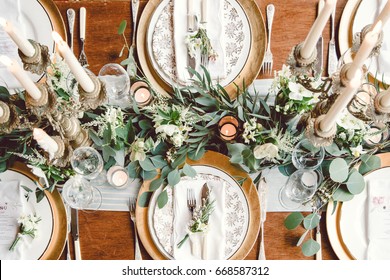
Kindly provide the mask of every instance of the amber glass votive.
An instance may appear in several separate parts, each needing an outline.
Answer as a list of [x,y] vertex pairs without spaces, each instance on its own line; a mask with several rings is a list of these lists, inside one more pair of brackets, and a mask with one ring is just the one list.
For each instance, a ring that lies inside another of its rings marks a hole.
[[226,141],[231,141],[235,139],[237,137],[238,133],[239,123],[237,119],[233,116],[226,116],[222,118],[221,118],[218,124],[219,132],[221,138]]

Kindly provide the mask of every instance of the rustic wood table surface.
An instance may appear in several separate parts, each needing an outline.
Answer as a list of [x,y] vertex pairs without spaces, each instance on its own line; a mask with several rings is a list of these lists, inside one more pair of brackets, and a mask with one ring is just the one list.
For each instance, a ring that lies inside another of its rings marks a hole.
[[[131,40],[131,15],[130,0],[80,0],[76,1],[54,0],[60,11],[66,24],[66,9],[73,8],[77,11],[84,6],[87,10],[86,52],[91,69],[96,75],[104,64],[111,62],[118,63],[125,58],[117,57],[123,45],[123,38],[116,33],[121,20],[126,19],[129,23],[126,32],[127,39]],[[80,211],[79,215],[81,251],[83,260],[96,259],[117,260],[134,259],[134,233],[128,212],[112,212],[106,211],[84,212]],[[271,1],[255,0],[259,7],[264,18],[266,5],[273,3],[276,9],[272,34],[272,50],[274,57],[274,70],[279,70],[285,61],[293,46],[304,40],[315,19],[317,11],[317,0],[275,0]],[[271,260],[290,259],[294,260],[301,259],[314,259],[314,257],[306,258],[301,252],[300,248],[295,246],[300,236],[304,232],[303,228],[291,231],[284,228],[284,220],[288,213],[267,213],[267,220],[265,224],[265,247],[267,259]],[[323,259],[338,259],[330,245],[326,231],[325,216],[324,214],[321,220],[321,226],[323,250]],[[324,57],[327,57],[327,45],[330,38],[330,20],[323,33],[324,43]],[[338,23],[347,0],[339,0],[337,6],[336,23]],[[257,240],[255,245],[246,258],[252,260],[257,259],[259,240]],[[78,27],[78,20],[76,20],[75,31],[75,53],[79,54]],[[148,254],[141,245],[142,254],[144,259],[151,259]],[[147,4],[147,0],[141,0],[140,13]],[[259,74],[259,79],[273,77],[267,75]],[[326,59],[323,64],[326,70]],[[336,24],[336,36],[337,34],[338,24]]]

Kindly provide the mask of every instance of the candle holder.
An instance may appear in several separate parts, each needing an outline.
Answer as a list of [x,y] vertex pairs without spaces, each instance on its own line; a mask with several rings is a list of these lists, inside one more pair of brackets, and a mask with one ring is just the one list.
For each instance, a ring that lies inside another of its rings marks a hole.
[[[361,31],[356,33],[353,35],[352,46],[352,52],[357,52],[364,39],[366,35],[372,28],[372,24],[370,24],[363,27]],[[370,58],[374,56],[378,56],[380,53],[381,48],[383,43],[383,39],[384,35],[382,30],[379,36],[378,41],[374,48],[373,49],[369,57]]]
[[53,140],[57,143],[58,147],[58,149],[51,160],[52,160],[53,164],[59,167],[64,167],[68,165],[70,158],[72,154],[72,149],[67,140],[63,140],[62,137],[58,136],[52,136]]
[[314,146],[319,147],[323,147],[328,146],[332,144],[337,131],[337,128],[335,124],[330,131],[322,131],[320,127],[320,123],[322,119],[323,119],[325,115],[321,115],[320,117],[314,118],[309,119],[308,123],[306,128],[305,135],[312,143]]
[[363,84],[350,103],[347,108],[350,113],[357,118],[365,122],[369,122],[376,119],[375,114],[372,113],[374,106],[374,99],[377,93],[375,86],[371,84]]
[[309,58],[303,58],[301,55],[301,51],[303,43],[301,43],[293,47],[293,48],[287,60],[287,63],[291,68],[295,74],[305,74],[312,73],[314,72],[316,63],[318,63],[317,58],[317,52],[315,48],[312,54]]
[[226,142],[230,142],[236,139],[238,135],[239,125],[238,119],[233,116],[226,116],[222,118],[221,118],[219,122],[218,123],[219,134],[220,138]]
[[47,46],[39,44],[33,40],[29,40],[30,44],[31,43],[35,50],[35,54],[31,57],[29,57],[25,55],[19,50],[18,51],[19,56],[23,62],[24,70],[31,72],[35,74],[41,75],[46,72],[47,67],[50,66],[50,59],[49,50]]
[[84,129],[81,128],[80,131],[77,136],[74,140],[70,141],[70,145],[75,149],[79,147],[84,147],[91,146],[92,143],[90,139],[89,138],[88,131]]
[[385,141],[389,138],[389,132],[388,127],[386,124],[382,123],[373,123],[371,126],[370,130],[368,131],[368,135],[364,138],[365,144],[366,145],[370,147],[374,147],[379,145]]
[[56,100],[56,95],[47,85],[41,84],[36,84],[41,93],[41,97],[37,100],[33,98],[27,93],[25,96],[26,103],[26,107],[30,109],[36,116],[41,116],[49,113],[55,110]]
[[107,172],[107,180],[109,184],[115,188],[120,189],[125,188],[127,184],[129,177],[127,173],[126,169],[121,166],[112,166]]
[[11,133],[14,129],[18,127],[20,123],[16,110],[14,106],[10,104],[8,104],[2,101],[0,101],[0,108],[2,112],[2,114],[0,117],[0,132],[3,133],[7,133],[5,134]]
[[153,98],[149,88],[149,86],[146,82],[142,81],[136,81],[130,88],[130,93],[132,97],[135,101],[137,103],[138,107],[143,107],[148,105],[152,102]]
[[87,72],[88,76],[90,77],[94,85],[94,90],[91,92],[87,92],[82,88],[80,84],[78,85],[80,100],[87,109],[96,109],[96,108],[104,103],[106,99],[107,95],[106,90],[104,85],[92,72],[88,71]]
[[81,129],[80,122],[77,118],[73,117],[69,118],[63,118],[61,121],[61,125],[64,135],[64,137],[70,141],[75,140],[81,132]]

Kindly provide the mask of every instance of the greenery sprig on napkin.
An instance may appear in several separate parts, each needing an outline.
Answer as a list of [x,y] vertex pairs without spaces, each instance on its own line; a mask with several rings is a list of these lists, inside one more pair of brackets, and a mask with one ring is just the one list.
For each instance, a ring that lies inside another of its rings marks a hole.
[[18,220],[19,225],[20,223],[20,228],[19,232],[16,237],[9,249],[11,251],[13,251],[23,235],[30,236],[33,240],[37,235],[37,228],[38,224],[41,220],[41,218],[36,216],[36,215],[31,214],[26,216],[22,215]]
[[188,232],[185,236],[177,245],[179,249],[185,242],[189,237],[190,232],[191,233],[198,233],[207,232],[208,228],[208,224],[209,218],[213,211],[214,211],[215,205],[214,207],[215,200],[214,200],[210,202],[209,196],[208,196],[204,203],[205,204],[200,207],[195,208],[193,214],[192,218],[189,224],[188,225]]

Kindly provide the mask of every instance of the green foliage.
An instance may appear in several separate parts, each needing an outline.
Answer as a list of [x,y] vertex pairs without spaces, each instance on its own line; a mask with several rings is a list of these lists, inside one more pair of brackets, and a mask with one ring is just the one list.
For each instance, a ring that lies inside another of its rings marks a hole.
[[304,216],[299,212],[293,212],[285,219],[284,223],[286,228],[290,230],[297,228],[302,222],[304,220]]
[[344,159],[340,158],[335,158],[331,163],[329,169],[330,177],[334,182],[341,183],[345,181],[348,177],[349,172],[347,171],[349,170],[347,162]]

